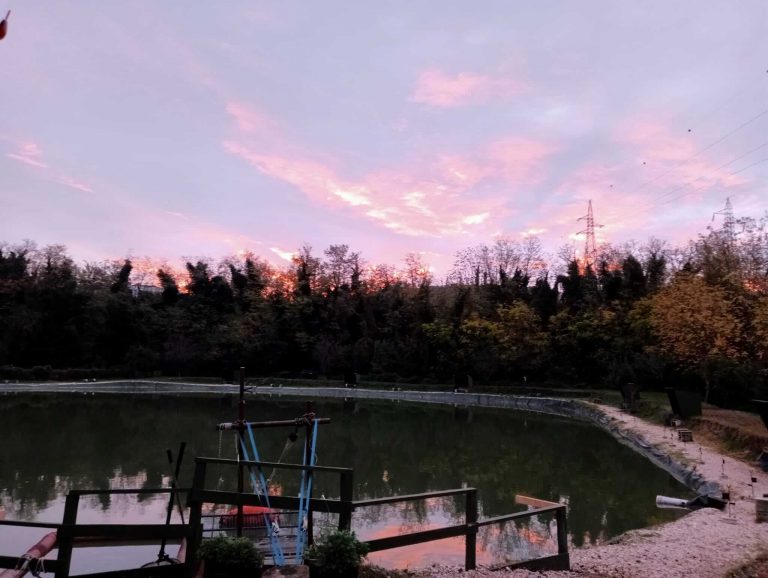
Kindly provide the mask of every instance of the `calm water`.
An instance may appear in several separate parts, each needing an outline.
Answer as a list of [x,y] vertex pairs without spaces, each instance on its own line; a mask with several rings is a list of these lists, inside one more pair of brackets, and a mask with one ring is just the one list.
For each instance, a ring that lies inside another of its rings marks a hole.
[[[316,403],[318,415],[332,418],[332,424],[321,426],[318,444],[318,464],[355,468],[355,499],[413,493],[469,486],[478,488],[481,517],[491,517],[522,509],[514,504],[515,493],[568,503],[569,534],[575,546],[610,537],[625,531],[666,520],[677,514],[655,508],[655,494],[689,495],[685,488],[652,464],[592,426],[563,419],[507,411],[370,401],[346,402],[331,400]],[[215,432],[215,423],[233,420],[236,409],[230,398],[146,397],[107,395],[0,395],[0,516],[10,519],[61,522],[65,494],[71,489],[167,486],[169,469],[165,449],[176,449],[182,440],[188,443],[181,485],[191,485],[192,456],[234,457],[233,435]],[[463,504],[450,498],[360,510],[353,517],[354,528],[363,539],[463,522]],[[551,520],[543,517],[524,527],[484,528],[480,533],[478,559],[483,564],[550,552],[556,549]],[[124,497],[82,500],[78,520],[85,522],[115,523],[128,522],[164,522],[165,499]],[[463,539],[454,539],[378,553],[373,561],[391,567],[414,567],[435,562],[463,564]],[[106,570],[131,567],[156,558],[157,546],[76,549],[72,571]],[[303,414],[304,401],[286,398],[249,398],[247,411],[250,420],[290,419]],[[301,443],[289,444],[286,430],[257,431],[262,459],[301,462]],[[0,526],[0,555],[19,555],[47,532]],[[314,495],[338,498],[338,477],[317,477]],[[278,471],[272,481],[287,495],[297,495],[298,475]],[[223,489],[234,484],[231,474],[213,469],[208,483]],[[333,522],[320,515],[317,528]]]

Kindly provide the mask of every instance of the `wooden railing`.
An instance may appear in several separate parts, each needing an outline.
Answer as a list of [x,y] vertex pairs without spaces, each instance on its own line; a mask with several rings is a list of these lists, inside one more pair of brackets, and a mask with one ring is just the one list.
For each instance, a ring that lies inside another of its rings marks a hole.
[[477,491],[474,487],[389,497],[355,501],[353,505],[355,509],[381,505],[416,501],[434,498],[464,495],[465,501],[465,523],[375,539],[367,542],[372,552],[412,545],[448,538],[460,536],[465,536],[465,566],[467,570],[476,568],[477,502]]
[[[72,490],[66,497],[62,523],[58,524],[0,520],[0,526],[15,526],[52,529],[56,531],[58,554],[56,559],[44,559],[45,572],[53,572],[56,578],[69,578],[73,549],[79,545],[134,544],[138,542],[159,542],[163,540],[177,541],[189,538],[192,534],[192,527],[186,524],[78,524],[77,519],[80,497],[91,495],[104,495],[127,494],[140,495],[182,493],[187,493],[188,489],[150,489]],[[145,578],[182,577],[184,564],[173,565],[77,575],[73,577],[106,578],[130,577]],[[19,566],[21,556],[9,556],[1,555],[0,560],[0,568],[14,569]]]
[[[148,578],[193,578],[196,571],[197,550],[201,542],[203,529],[202,517],[203,505],[207,503],[264,506],[263,497],[256,494],[206,489],[207,466],[213,464],[246,467],[275,468],[331,473],[339,476],[339,499],[312,498],[309,502],[308,518],[311,522],[313,510],[338,514],[338,529],[351,529],[353,512],[364,508],[445,497],[463,496],[465,514],[463,523],[374,539],[367,542],[372,552],[380,551],[461,536],[465,537],[465,569],[470,570],[476,567],[478,528],[527,519],[541,514],[554,513],[557,526],[557,554],[511,564],[506,567],[536,569],[569,569],[566,505],[517,495],[516,501],[533,509],[479,520],[477,490],[473,487],[353,501],[352,497],[354,482],[352,469],[335,467],[204,458],[197,458],[192,489],[166,489],[73,490],[67,495],[62,524],[0,520],[0,526],[15,526],[52,529],[57,532],[58,558],[44,561],[46,572],[53,572],[56,578],[69,578],[73,548],[80,544],[134,544],[138,542],[187,541],[186,557],[183,564],[78,575],[72,578],[112,578],[125,577]],[[138,495],[176,493],[186,494],[189,511],[189,524],[77,524],[77,516],[81,496],[131,494]],[[288,496],[269,496],[270,506],[279,509],[298,510],[300,498]],[[18,556],[0,555],[0,568],[15,569],[21,560]],[[311,530],[308,537],[311,542]]]
[[[312,537],[312,521],[313,511],[317,510],[339,515],[338,529],[351,529],[353,505],[352,496],[354,481],[354,471],[350,468],[318,466],[260,461],[241,461],[226,459],[198,457],[195,461],[195,468],[193,480],[193,486],[188,495],[189,523],[194,530],[188,542],[187,557],[190,561],[196,560],[197,552],[202,540],[202,531],[203,505],[207,503],[241,506],[265,506],[265,499],[258,494],[206,489],[208,465],[221,465],[242,468],[259,468],[295,470],[330,473],[339,476],[339,499],[313,498],[309,500],[307,514],[308,528],[308,539],[311,544]],[[269,506],[276,509],[298,510],[300,505],[299,497],[269,495]],[[185,577],[193,578],[195,571],[194,564],[187,564]]]
[[465,518],[464,523],[375,539],[367,542],[372,552],[418,544],[452,537],[465,536],[465,570],[476,569],[476,545],[478,528],[520,520],[551,512],[555,513],[557,528],[558,554],[511,564],[504,567],[538,569],[569,570],[570,566],[567,542],[566,505],[516,495],[516,502],[535,507],[530,510],[478,520],[477,491],[474,487],[457,489],[356,501],[352,504],[355,510],[366,507],[452,496],[465,495]]
[[[470,570],[476,568],[477,533],[479,528],[533,517],[542,514],[553,512],[556,518],[558,551],[556,555],[518,562],[506,566],[534,569],[570,569],[567,539],[566,505],[517,495],[515,500],[534,509],[478,520],[478,508],[477,489],[465,488],[353,501],[353,469],[346,468],[254,461],[241,461],[211,458],[196,458],[193,486],[188,496],[191,526],[197,529],[189,541],[188,556],[193,560],[202,538],[202,509],[204,503],[264,506],[264,497],[251,493],[243,493],[205,489],[208,464],[248,467],[277,468],[331,473],[339,476],[339,499],[324,499],[312,498],[309,503],[308,518],[311,522],[313,509],[339,515],[338,528],[351,530],[353,512],[363,508],[396,503],[411,502],[441,497],[464,496],[465,518],[463,523],[374,539],[366,542],[372,552],[396,548],[459,536],[465,536],[465,569]],[[299,498],[287,496],[269,496],[270,506],[279,509],[299,509]],[[193,571],[191,566],[188,570],[190,578]],[[311,540],[311,531],[307,539]]]

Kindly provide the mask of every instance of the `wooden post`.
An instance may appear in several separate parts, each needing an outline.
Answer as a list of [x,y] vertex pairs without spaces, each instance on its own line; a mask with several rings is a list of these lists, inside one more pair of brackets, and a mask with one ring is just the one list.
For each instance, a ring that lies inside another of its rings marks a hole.
[[202,503],[199,497],[199,493],[205,489],[205,483],[207,463],[196,457],[192,488],[188,496],[189,518],[189,524],[192,531],[191,535],[188,541],[185,560],[185,570],[184,574],[185,578],[194,578],[196,573],[197,559],[197,551],[202,540]]
[[[241,462],[245,459],[242,450],[245,439],[244,435],[245,431],[245,368],[240,366],[239,373],[239,378],[240,386],[238,408],[238,445],[237,449],[238,453],[238,480],[238,494],[242,495],[244,491],[244,468]],[[244,518],[243,515],[243,505],[241,503],[237,505],[236,528],[236,533],[238,537],[242,536]]]
[[465,495],[466,503],[466,519],[467,531],[465,539],[465,570],[467,571],[476,569],[476,552],[477,524],[478,515],[477,490],[473,488],[468,488]]
[[74,542],[72,534],[77,519],[77,515],[79,504],[79,494],[75,491],[70,491],[66,498],[62,524],[58,537],[58,554],[57,558],[59,566],[54,578],[68,578],[70,569],[73,546]]
[[557,534],[558,546],[558,554],[566,557],[567,563],[569,564],[567,533],[567,521],[566,506],[564,505],[556,511]]
[[353,471],[342,472],[340,476],[340,499],[342,510],[339,516],[339,530],[351,530],[353,489],[354,484]]

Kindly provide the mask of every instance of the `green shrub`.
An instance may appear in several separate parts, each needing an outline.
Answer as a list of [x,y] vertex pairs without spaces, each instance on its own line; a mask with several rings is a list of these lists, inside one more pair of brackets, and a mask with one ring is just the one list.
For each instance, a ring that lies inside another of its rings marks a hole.
[[263,563],[263,556],[257,549],[254,543],[246,537],[237,537],[220,536],[203,541],[198,551],[198,558],[212,564],[234,568],[254,568],[261,567]]
[[322,577],[340,576],[344,575],[350,571],[358,569],[361,564],[361,560],[369,551],[368,545],[358,540],[354,532],[337,530],[323,536],[320,542],[310,547],[307,556],[320,572],[319,573]]

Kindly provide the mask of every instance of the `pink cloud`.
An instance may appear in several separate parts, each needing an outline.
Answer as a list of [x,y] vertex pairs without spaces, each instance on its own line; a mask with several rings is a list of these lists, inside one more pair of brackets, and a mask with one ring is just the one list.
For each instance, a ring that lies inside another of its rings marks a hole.
[[6,154],[6,157],[13,159],[31,166],[44,169],[49,166],[41,160],[42,154],[40,147],[35,143],[27,143],[20,146],[17,152]]
[[261,133],[275,130],[275,124],[270,118],[241,102],[235,101],[229,101],[226,105],[226,111],[234,120],[239,130],[246,133]]
[[747,182],[745,178],[731,174],[732,168],[717,168],[723,163],[710,161],[706,155],[696,153],[700,150],[700,145],[687,136],[676,135],[666,126],[658,122],[635,120],[623,127],[617,136],[617,140],[637,150],[637,156],[649,170],[648,179],[639,187],[657,191],[659,195],[664,195],[664,189],[670,187],[680,187],[695,181],[697,189],[714,187],[725,188],[737,187]]
[[65,174],[61,174],[55,175],[56,171],[50,168],[48,164],[41,159],[43,157],[41,148],[37,143],[30,142],[18,145],[18,150],[14,153],[7,153],[6,157],[10,158],[36,168],[41,169],[46,178],[52,181],[83,192],[92,193],[92,188],[86,184],[71,177]]
[[232,141],[225,141],[223,145],[226,151],[247,161],[265,175],[284,181],[300,189],[317,200],[323,200],[337,187],[339,180],[331,169],[320,163],[302,158],[293,158],[271,154],[262,154],[242,144]]
[[89,186],[81,182],[79,182],[67,176],[62,176],[58,178],[58,182],[67,186],[74,189],[84,192],[88,193],[92,193],[94,191]]
[[355,180],[346,179],[330,166],[297,153],[265,154],[247,144],[231,141],[222,143],[226,151],[247,161],[263,174],[293,185],[317,203],[332,205],[341,205],[400,235],[439,237],[462,234],[481,227],[485,228],[505,214],[508,194],[487,194],[482,187],[487,183],[502,184],[507,187],[537,182],[542,176],[541,164],[555,151],[553,147],[544,143],[522,139],[507,139],[492,143],[474,155],[459,155],[441,156],[429,162],[416,165],[375,170]]
[[495,77],[465,72],[452,76],[441,71],[432,69],[422,72],[417,82],[417,86],[409,98],[411,102],[418,103],[440,108],[450,108],[472,104],[482,104],[494,98],[504,98],[520,93],[526,89],[526,85],[521,81],[507,77]]
[[283,250],[276,247],[270,247],[269,250],[285,261],[291,263],[295,254],[294,252],[290,251]]

